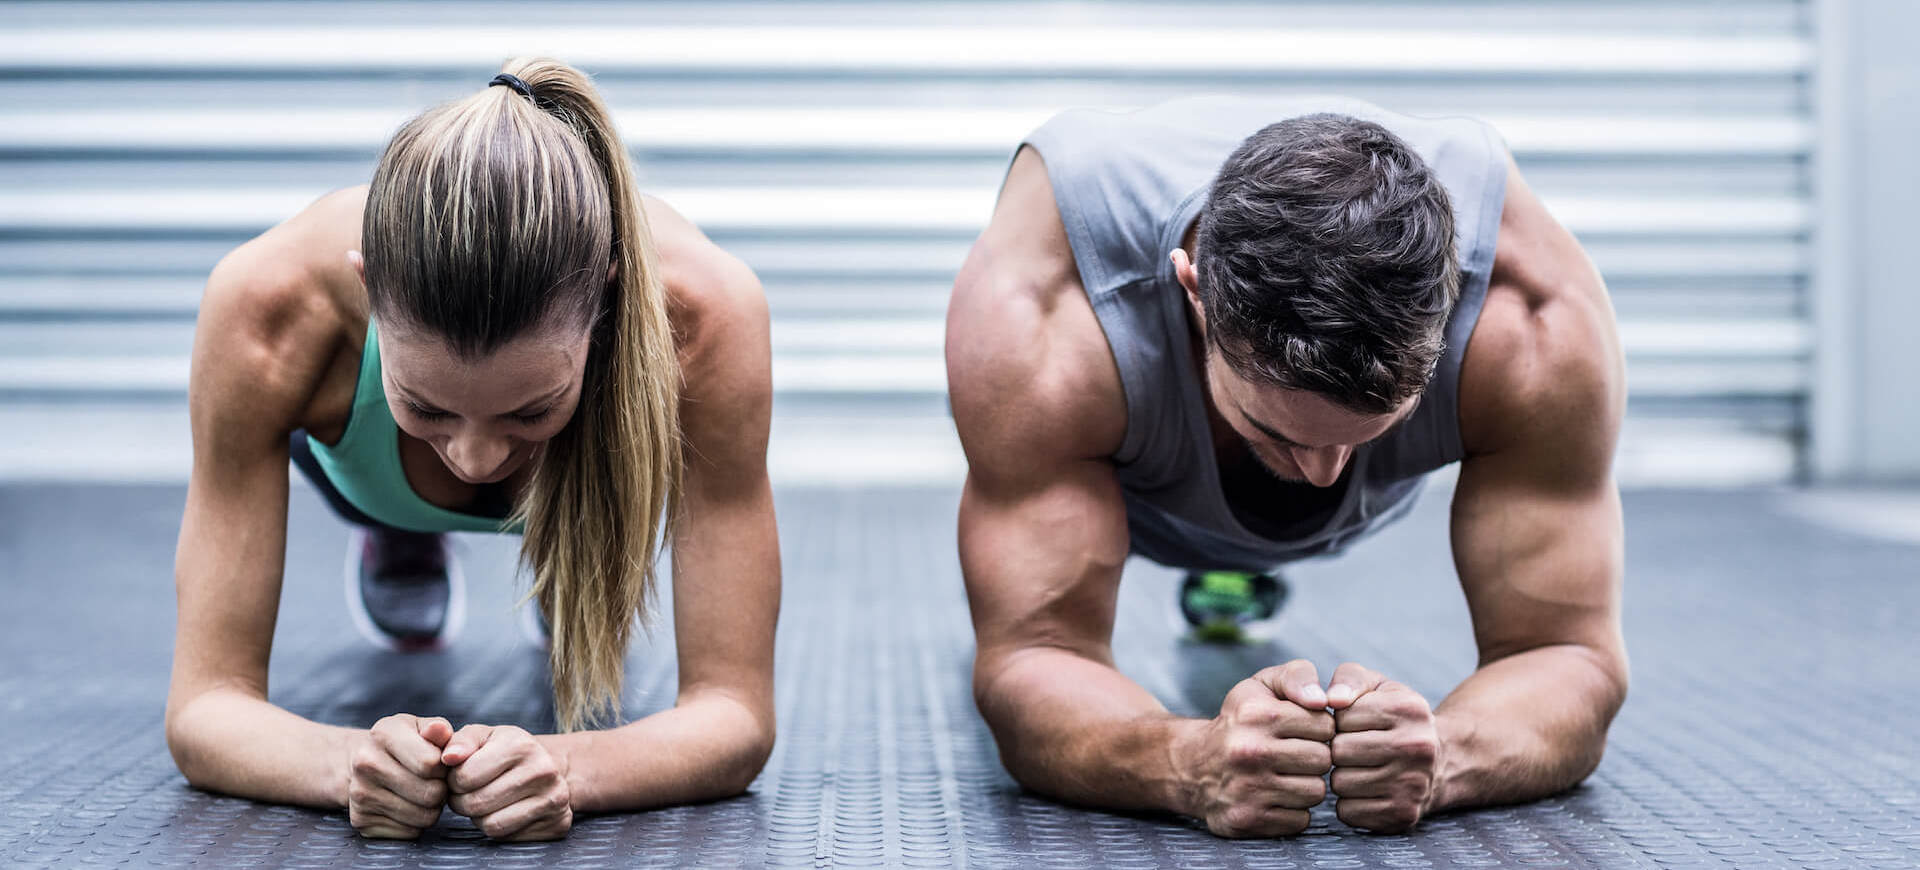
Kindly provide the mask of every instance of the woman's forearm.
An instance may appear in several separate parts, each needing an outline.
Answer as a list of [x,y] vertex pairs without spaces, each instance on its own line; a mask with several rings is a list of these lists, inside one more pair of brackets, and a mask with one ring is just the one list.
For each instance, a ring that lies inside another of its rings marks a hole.
[[210,689],[168,712],[166,736],[177,765],[192,786],[235,796],[271,802],[326,808],[344,807],[351,740],[364,731],[312,722],[252,695],[231,689]]
[[627,811],[720,798],[742,793],[759,772],[772,748],[774,736],[771,711],[757,712],[751,705],[724,693],[706,693],[684,701],[677,706],[614,729],[537,737],[558,760],[571,790],[575,812]]

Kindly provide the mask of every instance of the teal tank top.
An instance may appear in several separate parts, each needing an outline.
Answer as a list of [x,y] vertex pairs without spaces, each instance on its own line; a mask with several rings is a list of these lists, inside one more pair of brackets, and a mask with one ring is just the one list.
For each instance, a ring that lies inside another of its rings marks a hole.
[[444,509],[423,499],[408,485],[399,453],[399,430],[385,398],[375,324],[369,320],[358,380],[347,426],[336,444],[330,447],[308,434],[310,451],[330,482],[349,503],[376,521],[398,528],[418,532],[521,532],[519,524],[508,525],[505,520]]

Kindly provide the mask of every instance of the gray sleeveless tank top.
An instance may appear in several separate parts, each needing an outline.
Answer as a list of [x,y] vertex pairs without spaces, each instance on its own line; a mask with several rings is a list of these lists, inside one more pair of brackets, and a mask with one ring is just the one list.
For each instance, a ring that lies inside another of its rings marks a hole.
[[[1054,117],[1024,140],[1042,155],[1082,281],[1117,363],[1127,406],[1126,434],[1113,460],[1125,497],[1133,550],[1167,566],[1194,569],[1268,570],[1292,560],[1331,553],[1407,513],[1427,473],[1464,457],[1457,416],[1460,363],[1485,298],[1505,191],[1506,146],[1487,124],[1468,118],[1416,119],[1358,101],[1324,95],[1274,99],[1204,97],[1176,100],[1129,113],[1074,109]],[[1184,296],[1168,258],[1198,216],[1221,164],[1244,139],[1270,123],[1317,112],[1339,113],[1380,124],[1407,142],[1437,174],[1452,199],[1461,276],[1460,298],[1446,328],[1446,351],[1416,411],[1381,438],[1356,450],[1334,506],[1288,527],[1287,540],[1276,540],[1247,530],[1225,498],[1207,415],[1201,373],[1194,362]]]

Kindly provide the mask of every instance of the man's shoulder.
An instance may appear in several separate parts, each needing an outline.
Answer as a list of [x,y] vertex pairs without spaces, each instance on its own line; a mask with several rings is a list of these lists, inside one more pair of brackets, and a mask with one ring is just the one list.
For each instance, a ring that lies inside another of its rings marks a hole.
[[1623,360],[1615,317],[1604,281],[1575,238],[1548,211],[1509,160],[1498,244],[1484,306],[1466,352],[1461,375],[1460,429],[1469,456],[1546,443],[1548,450],[1585,448],[1589,453],[1610,457],[1624,411],[1626,385]]
[[956,287],[947,322],[947,372],[953,415],[971,462],[997,465],[1106,457],[1117,451],[1125,431],[1125,400],[1113,355],[1089,303],[1077,286],[1032,287],[1016,282],[986,281]]
[[949,391],[957,427],[971,462],[977,466],[1092,458],[1116,452],[1125,429],[1125,400],[1112,352],[1081,283],[1037,156],[1025,150],[1011,171],[992,222],[971,251],[956,280],[947,315],[946,352]]
[[1459,415],[1463,441],[1469,457],[1517,453],[1559,457],[1568,464],[1583,456],[1598,461],[1610,460],[1624,411],[1625,385],[1620,346],[1612,311],[1603,294],[1575,284],[1549,288],[1530,287],[1496,281],[1491,285],[1462,366]]

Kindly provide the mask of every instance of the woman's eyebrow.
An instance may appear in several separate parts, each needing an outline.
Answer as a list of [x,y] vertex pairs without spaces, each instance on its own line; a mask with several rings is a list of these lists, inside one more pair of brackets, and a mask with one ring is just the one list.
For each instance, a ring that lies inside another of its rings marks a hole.
[[569,388],[570,384],[562,384],[555,390],[542,397],[531,400],[516,410],[511,414],[522,414],[541,409],[557,401]]
[[406,387],[396,380],[392,382],[396,392],[400,394],[401,398],[419,407],[430,409],[437,409],[437,406]]
[[[521,415],[539,410],[556,401],[568,390],[570,384],[561,384],[554,390],[542,396],[528,401],[515,410],[504,413],[498,416],[508,416]],[[439,410],[438,406],[413,392],[398,381],[394,381],[394,387],[403,399],[424,409]]]

